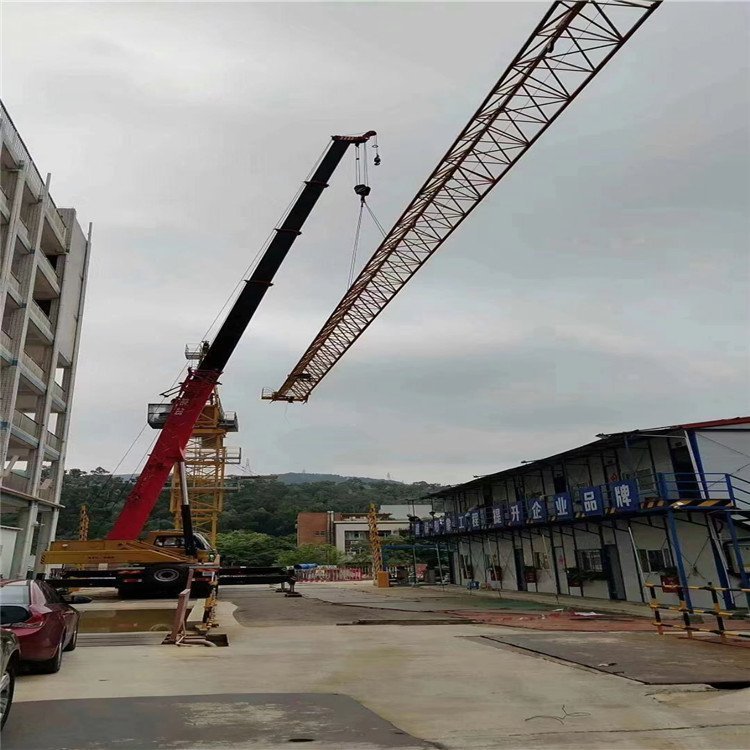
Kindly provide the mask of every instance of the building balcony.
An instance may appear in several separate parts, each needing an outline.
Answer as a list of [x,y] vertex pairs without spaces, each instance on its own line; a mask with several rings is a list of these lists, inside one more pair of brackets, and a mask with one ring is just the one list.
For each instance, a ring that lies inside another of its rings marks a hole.
[[26,247],[30,247],[29,231],[27,226],[23,219],[21,219],[17,222],[16,227],[17,227],[16,232],[17,236]]
[[43,391],[45,391],[47,376],[42,367],[35,362],[29,355],[24,352],[22,352],[20,360],[23,368],[27,371],[25,374],[30,375],[35,385]]
[[6,194],[2,188],[0,188],[0,214],[7,220],[10,216],[10,211],[11,203],[9,198]]
[[10,364],[13,360],[13,354],[15,343],[13,339],[4,331],[0,331],[0,355]]
[[57,436],[51,432],[47,430],[45,438],[45,445],[50,448],[59,453],[61,449],[62,445],[62,440]]
[[56,402],[57,406],[64,410],[67,404],[67,394],[61,386],[57,383],[53,382],[51,390],[53,400]]
[[468,534],[490,530],[518,529],[553,523],[571,523],[643,513],[664,512],[668,510],[691,511],[707,511],[721,509],[740,509],[750,511],[750,482],[728,474],[661,473],[643,484],[632,478],[602,485],[583,487],[549,496],[534,497],[490,506],[480,506],[465,512],[447,512],[443,518],[411,520],[410,533],[417,537],[432,537],[449,534]]
[[45,216],[62,246],[65,247],[66,243],[66,238],[67,228],[64,221],[50,197]]
[[49,287],[53,294],[59,297],[60,293],[60,280],[55,269],[43,253],[38,253],[37,262],[37,266],[49,286]]
[[30,478],[26,475],[11,471],[11,472],[1,478],[0,482],[4,488],[5,488],[26,494],[30,494],[31,485]]
[[19,306],[22,302],[21,281],[12,273],[8,276],[9,284],[9,290],[14,299]]
[[54,339],[54,335],[52,323],[48,317],[34,300],[30,300],[28,304],[30,318],[39,330],[43,337],[47,339],[48,343],[52,343]]
[[36,445],[40,436],[41,426],[36,421],[19,411],[15,410],[13,414],[12,423],[14,429],[13,431],[16,435],[20,430],[21,437],[26,439],[26,441]]

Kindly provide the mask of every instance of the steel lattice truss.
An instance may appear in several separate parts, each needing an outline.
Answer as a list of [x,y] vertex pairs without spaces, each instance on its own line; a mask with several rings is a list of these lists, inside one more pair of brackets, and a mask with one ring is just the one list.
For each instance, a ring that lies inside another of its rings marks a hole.
[[269,400],[306,401],[313,389],[413,275],[439,247],[660,4],[661,0],[610,1],[606,2],[555,2],[536,29],[416,196],[372,256],[278,392],[263,393]]

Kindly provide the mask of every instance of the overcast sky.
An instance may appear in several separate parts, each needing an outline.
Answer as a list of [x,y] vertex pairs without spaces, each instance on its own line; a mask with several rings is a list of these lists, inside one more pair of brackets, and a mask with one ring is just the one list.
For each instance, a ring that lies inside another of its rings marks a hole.
[[[278,387],[342,295],[347,279],[357,208],[351,159],[347,158],[310,219],[223,377],[223,404],[239,413],[241,432],[233,438],[254,472],[317,471],[445,482],[461,481],[590,441],[596,433],[749,413],[750,96],[748,3],[665,3],[431,260],[314,392],[307,406],[260,402],[261,387]],[[332,134],[378,130],[383,166],[371,171],[373,211],[390,227],[546,10],[547,3],[418,4],[2,3],[2,97],[41,171],[52,171],[52,192],[58,206],[76,206],[81,223],[94,222],[94,241],[67,466],[114,468],[144,423],[147,404],[171,383],[181,366],[184,342],[197,342]],[[118,471],[134,470],[155,433],[148,429]],[[378,233],[366,224],[359,265],[376,249]]]

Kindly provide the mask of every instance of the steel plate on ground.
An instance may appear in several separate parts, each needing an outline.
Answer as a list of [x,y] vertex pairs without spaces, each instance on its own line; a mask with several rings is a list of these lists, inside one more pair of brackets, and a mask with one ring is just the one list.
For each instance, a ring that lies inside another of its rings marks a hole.
[[750,682],[750,649],[716,643],[643,633],[536,633],[532,634],[509,634],[473,637],[472,640],[495,646],[510,645],[544,656],[552,657],[649,684],[686,684],[703,683],[715,685]]

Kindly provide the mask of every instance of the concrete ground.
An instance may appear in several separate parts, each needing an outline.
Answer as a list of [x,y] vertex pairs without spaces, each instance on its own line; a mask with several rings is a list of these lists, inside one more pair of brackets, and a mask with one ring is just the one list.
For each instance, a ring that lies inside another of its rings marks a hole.
[[[394,616],[393,604],[403,597],[422,618],[426,612],[440,611],[428,589],[378,591],[348,584],[312,584],[301,587],[303,599],[287,599],[263,587],[223,587],[219,615],[230,642],[229,648],[180,647],[145,644],[82,648],[65,655],[62,671],[56,675],[31,675],[18,680],[16,710],[3,733],[3,749],[46,750],[50,734],[40,725],[37,744],[30,716],[44,717],[55,701],[65,719],[66,748],[203,748],[278,750],[293,741],[330,750],[373,750],[386,747],[474,749],[633,748],[696,750],[750,748],[749,690],[718,691],[702,687],[652,686],[504,647],[492,648],[477,641],[476,636],[521,633],[520,629],[474,624],[439,625],[435,624],[339,626],[355,619],[375,619],[374,611]],[[102,703],[106,699],[151,697],[170,697],[152,701],[171,717],[174,709],[185,719],[152,738],[153,714],[142,701]],[[113,725],[96,716],[109,717],[117,704],[133,721]],[[451,591],[466,610],[469,595]],[[187,696],[202,696],[197,709]],[[140,606],[125,601],[117,607]],[[145,731],[151,744],[143,744]]]

